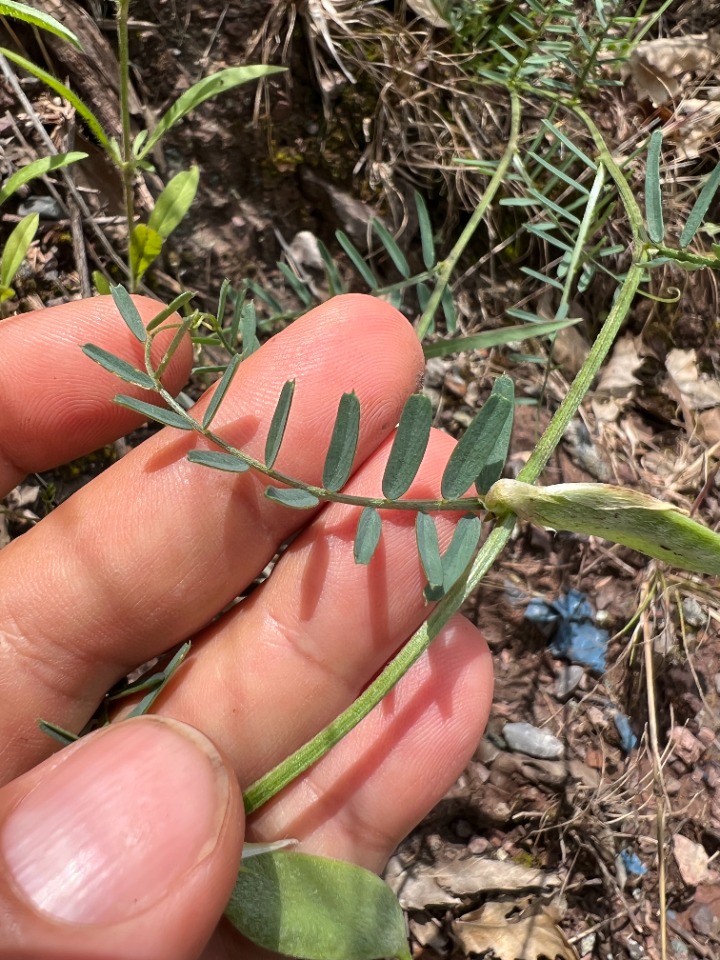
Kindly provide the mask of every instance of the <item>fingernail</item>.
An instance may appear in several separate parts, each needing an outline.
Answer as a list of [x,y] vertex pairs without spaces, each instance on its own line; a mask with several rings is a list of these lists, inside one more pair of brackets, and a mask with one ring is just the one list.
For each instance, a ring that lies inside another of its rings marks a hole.
[[[183,724],[152,716],[108,727],[68,748],[68,757],[58,762],[57,756],[46,763],[52,768],[12,811],[5,822],[0,839],[0,850],[17,887],[33,906],[56,919],[81,923],[115,923],[132,918],[162,899],[175,883],[214,849],[227,811],[230,794],[227,772],[212,744],[198,732]],[[40,767],[27,776],[38,775]]]

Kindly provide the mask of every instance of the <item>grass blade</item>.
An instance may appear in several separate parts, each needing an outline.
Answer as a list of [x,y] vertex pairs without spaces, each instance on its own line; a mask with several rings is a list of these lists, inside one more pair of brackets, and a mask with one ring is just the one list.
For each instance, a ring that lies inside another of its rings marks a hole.
[[484,350],[496,346],[524,340],[531,338],[551,335],[569,326],[575,325],[581,322],[581,318],[571,318],[562,320],[544,321],[531,324],[514,325],[464,337],[457,338],[424,345],[423,349],[426,358],[435,357],[468,350]]
[[41,158],[30,163],[17,171],[5,181],[0,189],[0,204],[4,203],[17,189],[32,180],[55,170],[60,169],[86,158],[89,154],[82,152],[74,151]]

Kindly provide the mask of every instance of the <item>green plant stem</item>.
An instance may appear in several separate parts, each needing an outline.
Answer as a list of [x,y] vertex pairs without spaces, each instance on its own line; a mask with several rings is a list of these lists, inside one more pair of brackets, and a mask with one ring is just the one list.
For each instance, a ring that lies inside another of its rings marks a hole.
[[510,88],[511,114],[511,128],[507,146],[481,200],[475,209],[448,256],[441,264],[433,291],[418,324],[417,335],[422,342],[428,332],[436,311],[442,300],[444,292],[461,256],[484,217],[489,207],[503,183],[505,175],[518,146],[521,112],[519,95],[514,88]]
[[117,27],[119,62],[120,110],[121,118],[121,153],[122,161],[120,168],[122,178],[125,212],[127,222],[129,287],[131,294],[136,288],[136,280],[132,266],[131,250],[134,221],[134,183],[136,168],[132,152],[129,98],[129,50],[128,27],[130,0],[118,0]]
[[[434,609],[427,620],[369,687],[337,718],[297,751],[250,786],[243,795],[247,814],[258,809],[328,752],[377,705],[425,651],[436,636],[484,577],[508,542],[515,524],[515,516],[510,514],[499,519],[472,563],[469,573],[458,581]],[[635,294],[644,276],[647,256],[641,235],[642,216],[626,178],[612,157],[594,123],[580,108],[573,108],[593,135],[601,160],[614,180],[627,211],[633,235],[634,261],[625,278],[619,293],[583,366],[518,478],[526,482],[536,482],[600,368],[631,306]]]

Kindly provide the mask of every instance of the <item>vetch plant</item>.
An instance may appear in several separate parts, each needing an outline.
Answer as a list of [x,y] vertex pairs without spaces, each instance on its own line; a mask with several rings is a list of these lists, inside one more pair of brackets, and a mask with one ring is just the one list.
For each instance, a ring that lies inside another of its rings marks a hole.
[[[720,259],[689,251],[720,183],[718,170],[712,172],[682,230],[678,249],[666,243],[659,166],[661,139],[657,132],[649,138],[644,212],[637,201],[626,165],[622,167],[577,96],[591,77],[600,86],[599,54],[612,43],[565,29],[574,23],[572,4],[531,2],[529,18],[512,2],[502,14],[503,42],[493,38],[494,59],[480,78],[508,90],[511,126],[503,156],[491,167],[481,200],[447,257],[438,260],[425,202],[416,197],[424,270],[415,274],[391,234],[377,222],[372,226],[401,280],[383,289],[373,269],[343,233],[336,237],[353,268],[372,290],[399,303],[410,290],[420,305],[417,333],[421,339],[434,330],[439,309],[450,338],[425,345],[426,356],[486,346],[526,336],[550,335],[568,324],[572,297],[600,271],[615,281],[615,293],[608,313],[581,369],[517,480],[502,478],[512,433],[515,398],[511,377],[498,376],[489,397],[460,440],[444,471],[439,499],[406,498],[427,446],[434,411],[423,395],[411,396],[402,412],[382,482],[382,497],[360,497],[343,492],[353,471],[362,410],[353,392],[341,397],[319,485],[287,475],[276,467],[300,382],[288,381],[279,393],[261,460],[228,442],[212,425],[241,363],[259,346],[258,320],[249,291],[280,317],[283,308],[270,294],[248,281],[237,293],[223,283],[215,316],[189,311],[190,293],[182,294],[145,328],[124,286],[110,289],[117,307],[146,354],[141,370],[91,344],[84,347],[87,356],[125,381],[148,392],[146,402],[121,394],[117,402],[165,426],[196,434],[199,444],[187,457],[201,469],[258,473],[266,479],[266,496],[292,509],[313,510],[327,501],[360,508],[354,546],[355,561],[370,565],[382,537],[384,510],[414,511],[418,551],[426,577],[425,598],[433,604],[423,625],[354,703],[315,737],[245,790],[247,813],[260,808],[331,749],[378,704],[422,654],[495,563],[519,519],[551,528],[601,536],[696,573],[720,571],[720,536],[661,501],[621,488],[597,484],[539,487],[536,483],[593,381],[652,268],[671,261],[690,268],[715,267]],[[266,850],[244,861],[227,914],[240,931],[264,947],[311,960],[409,956],[401,912],[392,894],[377,878],[359,868],[283,850]],[[526,225],[530,234],[557,250],[561,262],[538,277],[557,293],[554,318],[539,323],[537,315],[515,313],[521,327],[456,338],[457,318],[449,286],[458,262],[492,204],[542,212]],[[224,347],[230,356],[222,374],[201,421],[162,387],[161,375],[187,333],[198,343]],[[629,266],[616,276],[609,270],[603,226],[617,208],[627,217],[631,234]],[[523,145],[520,134],[523,99],[538,95],[550,108],[535,142]],[[134,277],[148,267],[168,212],[135,236]],[[183,649],[165,669],[142,681],[144,698],[136,711],[146,711],[185,655]],[[162,359],[151,363],[151,345],[174,311],[186,311]],[[142,163],[163,131],[138,138],[129,155],[115,147],[119,164]],[[442,552],[433,515],[447,511],[461,515],[449,547]],[[305,308],[314,301],[309,286],[289,269],[281,271]],[[566,132],[562,117],[573,117],[594,147],[581,149]],[[321,247],[330,293],[344,288],[330,253]],[[183,98],[165,115],[168,128],[187,112]],[[565,81],[547,67],[552,57],[571,74]],[[180,198],[192,194],[192,179],[175,186]],[[137,695],[139,686],[125,685],[111,697]],[[612,22],[598,7],[600,25],[607,35]],[[177,214],[187,199],[166,203]],[[577,59],[578,38],[589,56]],[[210,82],[196,96],[213,96]],[[56,736],[70,736],[46,724]]]

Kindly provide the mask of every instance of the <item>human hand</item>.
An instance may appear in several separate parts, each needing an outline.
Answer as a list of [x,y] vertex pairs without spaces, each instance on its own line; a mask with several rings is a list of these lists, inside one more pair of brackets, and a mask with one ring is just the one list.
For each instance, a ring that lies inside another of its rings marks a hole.
[[[189,463],[184,456],[198,441],[187,433],[165,428],[81,490],[0,554],[0,688],[0,958],[107,960],[253,957],[261,955],[221,919],[238,869],[244,824],[240,791],[319,731],[349,704],[426,617],[412,515],[396,511],[384,520],[382,542],[369,568],[354,565],[352,546],[357,511],[335,503],[308,515],[266,500],[262,476],[224,474]],[[250,842],[296,837],[302,851],[350,860],[375,871],[381,869],[395,846],[444,793],[466,764],[485,726],[492,686],[489,652],[476,628],[457,616],[380,706],[319,762],[247,821],[245,836]],[[423,356],[410,325],[388,305],[367,297],[346,295],[298,320],[241,365],[212,429],[259,457],[282,383],[297,379],[296,396],[277,468],[318,483],[340,394],[354,388],[362,409],[356,471],[347,489],[365,495],[378,493],[393,427],[422,373]],[[138,416],[111,403],[118,381],[84,357],[78,346],[90,341],[140,366],[140,349],[106,297],[6,319],[0,323],[0,491],[11,489],[26,475],[91,451],[138,426]],[[156,705],[158,716],[115,723],[58,753],[35,723],[40,716],[70,730],[82,729],[107,689],[135,667],[192,636],[192,652]],[[454,441],[436,431],[410,494],[433,497]],[[263,569],[281,544],[296,535],[268,581],[219,619],[213,620]],[[165,374],[167,389],[177,392],[188,374],[191,350],[187,344]],[[159,307],[140,297],[135,301],[147,323]],[[437,526],[449,538],[453,522],[444,516]]]

